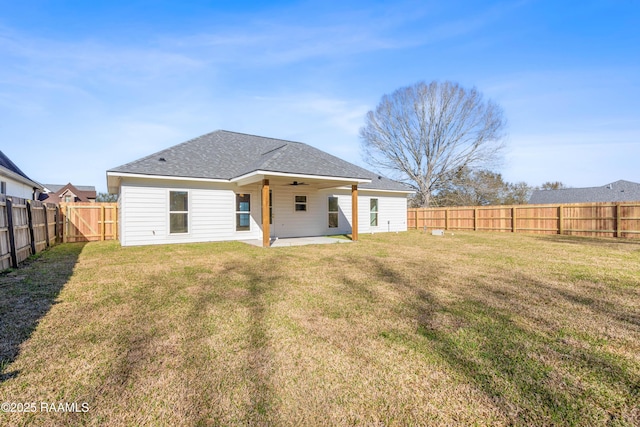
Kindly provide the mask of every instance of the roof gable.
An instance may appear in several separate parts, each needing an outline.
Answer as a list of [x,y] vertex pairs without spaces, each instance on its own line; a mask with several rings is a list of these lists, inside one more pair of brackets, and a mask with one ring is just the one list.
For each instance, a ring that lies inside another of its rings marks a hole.
[[361,188],[372,188],[402,191],[412,191],[403,184],[386,179],[378,179],[378,175],[332,155],[303,143],[218,130],[158,152],[140,159],[112,169],[107,172],[114,172],[149,175],[176,177],[229,180],[258,171],[294,174],[299,174],[356,179],[375,180],[374,186],[363,184]]
[[96,189],[95,186],[92,186],[74,185],[70,183],[68,184],[63,185],[57,184],[43,184],[44,188],[50,192],[54,193],[58,192],[69,185],[71,185],[79,191],[96,193]]
[[[63,186],[57,185],[46,185],[45,187],[52,191],[41,195],[40,200],[50,202],[57,203],[69,196],[73,197],[74,201],[84,202],[95,201],[96,195],[95,187],[91,186],[75,186],[70,183]],[[53,191],[54,187],[56,191]]]

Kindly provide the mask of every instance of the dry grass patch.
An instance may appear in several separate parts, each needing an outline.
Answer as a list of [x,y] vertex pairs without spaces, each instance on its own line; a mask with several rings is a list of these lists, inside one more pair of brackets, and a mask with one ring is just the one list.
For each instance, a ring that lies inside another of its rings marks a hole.
[[89,413],[0,414],[0,424],[95,425],[514,425],[640,425],[640,242],[543,236],[460,233],[442,238],[413,232],[362,236],[357,244],[261,249],[238,243],[195,244],[122,249],[115,243],[57,246],[24,268],[0,276],[1,400],[19,402],[89,402]]

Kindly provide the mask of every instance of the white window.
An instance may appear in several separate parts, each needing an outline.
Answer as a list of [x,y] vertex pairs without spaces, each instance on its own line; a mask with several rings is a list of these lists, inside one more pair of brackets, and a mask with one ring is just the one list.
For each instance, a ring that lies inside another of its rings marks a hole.
[[339,209],[338,202],[338,198],[332,196],[328,198],[328,228],[338,228],[338,215]]
[[238,193],[236,196],[236,205],[235,209],[236,213],[236,231],[250,231],[250,194],[243,193],[245,194]]
[[188,200],[189,196],[188,191],[169,191],[169,198],[170,199],[169,210],[170,234],[188,233]]
[[296,195],[295,198],[295,209],[293,209],[297,212],[303,212],[307,211],[307,196],[305,195]]
[[370,226],[375,227],[379,226],[378,225],[378,200],[377,198],[373,198],[371,199],[370,200]]

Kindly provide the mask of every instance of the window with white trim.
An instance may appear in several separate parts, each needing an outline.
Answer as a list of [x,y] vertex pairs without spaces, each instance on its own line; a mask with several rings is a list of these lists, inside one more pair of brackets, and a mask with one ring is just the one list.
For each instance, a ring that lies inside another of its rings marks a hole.
[[188,204],[189,195],[188,191],[169,191],[169,210],[170,234],[179,234],[188,233],[188,218],[189,202]]
[[307,196],[305,195],[295,195],[295,203],[294,210],[297,212],[306,212],[307,210]]
[[377,227],[378,225],[378,199],[376,198],[371,198],[370,201],[370,226],[373,227]]
[[6,189],[6,182],[4,181],[0,181],[0,194],[6,195],[7,190]]
[[236,205],[235,209],[236,213],[236,231],[250,231],[250,194],[244,193],[236,193]]
[[338,212],[339,214],[338,198],[331,196],[328,199],[328,228],[338,228]]

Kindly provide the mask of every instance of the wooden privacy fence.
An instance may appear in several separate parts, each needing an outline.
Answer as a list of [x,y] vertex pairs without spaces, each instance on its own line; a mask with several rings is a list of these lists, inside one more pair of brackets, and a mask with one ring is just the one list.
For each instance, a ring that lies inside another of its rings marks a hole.
[[408,208],[408,229],[415,229],[476,230],[502,232],[517,232],[605,237],[640,238],[640,202],[624,202],[622,203],[595,203],[552,205],[471,206],[467,207]]
[[57,232],[57,221],[58,209],[56,205],[0,195],[0,271],[11,267],[15,267],[31,255],[43,250],[56,242]]
[[62,242],[83,242],[92,241],[117,240],[117,220],[118,216],[117,209],[117,203],[107,203],[78,202],[74,203],[60,203],[60,226],[62,230]]
[[58,205],[0,195],[0,271],[10,268],[15,268],[31,255],[35,254],[58,242],[73,242],[117,239],[117,203],[71,203]]

